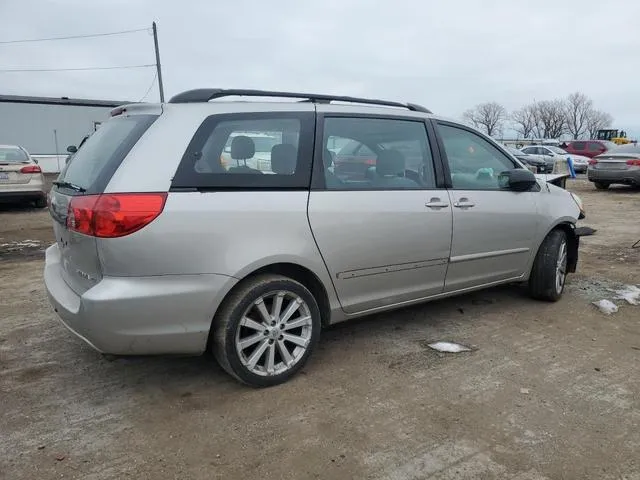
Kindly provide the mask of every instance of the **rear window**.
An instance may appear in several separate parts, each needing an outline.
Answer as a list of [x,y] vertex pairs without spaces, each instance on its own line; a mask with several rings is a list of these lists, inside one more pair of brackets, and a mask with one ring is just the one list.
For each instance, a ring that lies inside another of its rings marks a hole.
[[29,161],[28,157],[24,151],[18,148],[12,147],[0,147],[0,163],[21,163]]
[[184,155],[172,183],[174,189],[201,189],[308,188],[310,181],[314,120],[313,112],[276,112],[215,115],[207,118],[197,130]]
[[115,117],[106,122],[82,144],[81,148],[75,153],[62,171],[58,180],[70,183],[83,188],[89,193],[102,193],[113,175],[131,149],[158,116],[156,115],[132,115]]

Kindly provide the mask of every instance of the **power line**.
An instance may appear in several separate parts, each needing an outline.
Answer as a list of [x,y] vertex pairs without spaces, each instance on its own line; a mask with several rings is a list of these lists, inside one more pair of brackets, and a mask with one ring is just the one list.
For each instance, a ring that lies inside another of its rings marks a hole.
[[69,36],[59,37],[38,38],[34,39],[11,40],[5,41],[0,41],[0,44],[6,44],[27,43],[38,42],[51,41],[64,40],[84,38],[109,36],[132,33],[145,31],[149,31],[149,28],[143,28],[139,29],[136,29],[112,32]]
[[155,83],[157,78],[158,78],[158,75],[157,70],[152,81],[149,87],[146,92],[143,96],[138,102],[142,102],[149,94]]
[[151,67],[156,67],[156,64],[142,64],[140,65],[118,66],[92,67],[70,68],[39,69],[0,69],[0,73],[32,72],[47,72],[70,71],[78,71],[101,70],[124,69],[146,68]]

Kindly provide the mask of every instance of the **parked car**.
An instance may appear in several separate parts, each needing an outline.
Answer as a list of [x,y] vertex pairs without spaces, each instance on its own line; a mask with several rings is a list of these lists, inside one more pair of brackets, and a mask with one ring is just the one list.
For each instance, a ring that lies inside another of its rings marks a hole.
[[567,153],[574,155],[579,155],[590,158],[603,154],[617,147],[617,145],[611,141],[601,140],[576,140],[568,143],[565,149]]
[[606,153],[595,157],[591,161],[587,173],[588,180],[594,183],[597,189],[606,190],[613,184],[623,184],[627,185],[640,186],[640,145],[632,143],[630,144],[617,146]]
[[523,151],[516,148],[507,146],[506,150],[510,153],[516,158],[526,165],[534,166],[537,173],[544,173],[551,172],[553,169],[553,166],[550,170],[547,163],[544,159],[537,155],[531,155],[523,152]]
[[[555,302],[563,293],[567,273],[576,271],[579,241],[574,225],[583,212],[579,198],[535,175],[488,137],[467,126],[432,114],[426,108],[413,104],[299,93],[201,89],[178,94],[166,104],[136,104],[115,108],[110,119],[90,137],[61,174],[51,192],[50,210],[56,241],[46,252],[44,280],[50,301],[66,327],[101,352],[116,354],[199,354],[210,349],[222,367],[241,382],[263,387],[284,382],[300,370],[318,342],[321,327],[358,317],[506,283],[524,282],[533,298]],[[363,179],[343,179],[329,169],[333,159],[328,147],[356,142],[368,148],[376,161]],[[268,166],[239,170],[221,166],[221,155],[231,137],[230,160],[251,166],[256,147],[246,132],[276,134],[284,142],[272,146]],[[232,95],[292,98],[290,102],[208,102]],[[420,154],[420,164],[404,155],[403,151]]]
[[45,207],[47,203],[45,181],[41,169],[36,160],[32,158],[28,152],[22,147],[14,145],[0,145],[0,199],[8,199],[21,202],[33,202],[37,208],[41,208]]
[[570,156],[573,162],[575,173],[582,173],[586,172],[590,158],[579,155],[571,154],[559,147],[555,146],[538,145],[536,146],[529,146],[522,149],[522,151],[529,154],[542,156],[547,162],[547,168],[553,171],[556,162],[560,160],[565,160]]

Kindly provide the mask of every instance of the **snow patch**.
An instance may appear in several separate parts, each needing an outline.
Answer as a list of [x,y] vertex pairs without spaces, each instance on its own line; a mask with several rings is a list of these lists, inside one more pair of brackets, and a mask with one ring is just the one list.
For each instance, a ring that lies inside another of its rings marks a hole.
[[606,299],[602,299],[602,300],[593,303],[601,312],[607,315],[609,315],[618,311],[618,307],[612,302],[611,301]]
[[434,350],[441,352],[450,353],[458,353],[462,352],[471,351],[471,348],[463,345],[451,342],[440,341],[433,343],[427,345]]

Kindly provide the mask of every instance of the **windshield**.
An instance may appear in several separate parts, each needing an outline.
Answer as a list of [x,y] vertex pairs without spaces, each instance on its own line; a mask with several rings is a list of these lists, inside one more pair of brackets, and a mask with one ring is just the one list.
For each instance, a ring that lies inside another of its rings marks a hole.
[[558,147],[552,146],[546,148],[557,154],[564,155],[568,153],[564,150]]
[[506,148],[508,152],[515,156],[520,155],[526,155],[525,153],[513,147],[509,147],[507,146]]
[[29,161],[28,157],[24,151],[18,148],[14,147],[0,147],[0,163],[23,163]]

